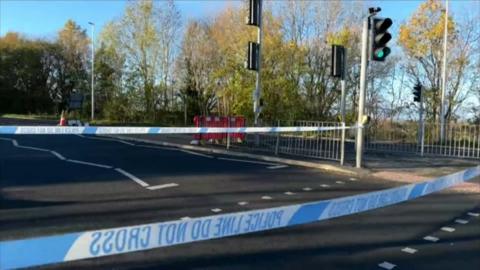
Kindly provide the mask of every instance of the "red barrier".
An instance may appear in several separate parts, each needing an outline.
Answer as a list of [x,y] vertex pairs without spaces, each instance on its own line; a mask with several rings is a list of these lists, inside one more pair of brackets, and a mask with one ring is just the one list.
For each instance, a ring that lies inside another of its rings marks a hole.
[[[195,127],[245,127],[246,121],[244,117],[224,117],[212,116],[214,117],[208,116],[195,116],[193,120]],[[205,134],[194,134],[194,140],[219,140],[227,138],[227,133],[207,133]],[[245,133],[231,133],[230,138],[245,140]]]

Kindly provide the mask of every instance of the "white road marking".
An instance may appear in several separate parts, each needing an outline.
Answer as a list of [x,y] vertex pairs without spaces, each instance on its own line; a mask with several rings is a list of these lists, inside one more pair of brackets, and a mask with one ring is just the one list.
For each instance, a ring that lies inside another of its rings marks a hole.
[[4,138],[0,137],[0,140],[8,141],[12,141],[12,139],[6,138]]
[[310,191],[313,189],[309,187],[305,187],[301,190],[306,191]]
[[479,213],[471,212],[466,213],[470,216],[475,217],[479,217],[480,215]]
[[219,208],[215,208],[210,210],[213,211],[211,212],[217,213],[222,211],[223,210]]
[[127,172],[120,168],[115,168],[116,171],[120,173],[134,181],[143,187],[148,187],[149,185],[149,184],[145,182],[133,175]]
[[186,150],[179,150],[182,152],[198,156],[209,158],[210,158],[210,159],[215,157],[208,155],[192,151]]
[[158,185],[152,186],[148,186],[147,189],[152,190],[164,189],[167,188],[180,186],[178,184],[174,183],[169,183],[167,184]]
[[275,165],[277,166],[272,166],[266,167],[269,169],[279,169],[289,167],[286,165]]
[[174,151],[178,151],[178,149],[177,148],[165,147],[160,146],[146,145],[135,145],[138,147],[149,148],[158,149],[165,150]]
[[13,145],[17,147],[18,147],[18,142],[16,140],[12,140]]
[[345,182],[341,181],[336,181],[337,184],[345,184]]
[[291,196],[289,195],[295,195],[296,193],[288,191],[283,194]]
[[180,220],[188,220],[192,219],[188,216],[187,216],[180,218]]
[[270,196],[262,196],[261,199],[264,200],[271,200],[274,199]]
[[461,219],[456,219],[455,222],[461,224],[466,224],[469,222],[467,220]]
[[15,147],[22,148],[32,150],[38,151],[49,152],[50,152],[50,150],[41,148],[26,146],[19,145]]
[[67,159],[66,161],[68,162],[80,164],[92,166],[99,167],[107,169],[110,169],[114,167],[107,165],[106,165],[95,163],[88,162],[77,160]]
[[454,232],[455,230],[455,228],[449,227],[442,227],[441,230],[443,231],[450,232]]
[[406,247],[401,250],[402,251],[406,253],[413,254],[417,252],[418,250],[408,247]]
[[105,138],[93,137],[89,136],[89,137],[81,135],[80,136],[80,137],[88,139],[97,140],[112,141],[128,145],[132,146],[136,146],[134,145],[136,144],[128,142],[123,140],[117,139]]
[[238,206],[239,205],[243,206],[248,204],[248,202],[244,201],[240,201],[242,202],[238,202]]
[[232,161],[237,162],[250,163],[264,165],[274,166],[278,166],[279,164],[270,163],[255,161],[249,160],[245,160],[229,158],[217,158],[220,160]]
[[386,261],[383,262],[377,265],[380,267],[384,269],[390,270],[395,268],[397,266],[394,264],[390,263]]
[[423,239],[428,241],[435,242],[439,241],[439,238],[438,237],[430,236],[425,236]]
[[321,184],[320,186],[324,188],[327,188],[331,186],[327,184],[326,184]]
[[50,151],[50,153],[54,155],[58,158],[62,160],[66,160],[66,158],[62,156],[62,155],[55,151]]
[[352,177],[353,178],[349,178],[350,181],[357,181],[357,179]]

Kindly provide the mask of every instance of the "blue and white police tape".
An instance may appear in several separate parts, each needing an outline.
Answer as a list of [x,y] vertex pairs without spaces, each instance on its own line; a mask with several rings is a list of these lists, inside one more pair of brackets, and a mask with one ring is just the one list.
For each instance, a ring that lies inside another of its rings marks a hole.
[[92,126],[80,127],[48,126],[0,126],[0,134],[14,134],[37,135],[49,135],[62,134],[66,135],[71,134],[82,134],[86,135],[91,134],[93,135],[98,134],[184,134],[227,133],[269,133],[292,132],[333,131],[335,130],[350,129],[354,127],[342,126],[318,127],[309,126],[311,127],[299,126],[293,127],[238,127],[225,128],[213,127],[104,127],[100,126],[96,127]]
[[0,269],[8,269],[35,266],[119,254],[218,238],[274,229],[350,215],[410,200],[445,189],[480,176],[480,165],[469,169],[428,181],[416,184],[412,184],[375,192],[309,203],[242,212],[194,218],[187,220],[181,220],[83,232],[73,233],[28,239],[0,242]]

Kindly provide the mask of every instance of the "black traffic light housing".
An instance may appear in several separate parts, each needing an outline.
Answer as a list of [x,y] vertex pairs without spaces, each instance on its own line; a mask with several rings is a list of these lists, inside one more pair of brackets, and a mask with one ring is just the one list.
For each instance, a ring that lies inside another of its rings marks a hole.
[[245,67],[249,70],[253,70],[258,71],[258,57],[259,49],[260,45],[258,43],[254,42],[250,42],[248,43],[247,54],[247,60],[245,63]]
[[417,82],[417,83],[414,87],[413,93],[414,97],[414,102],[421,102],[422,90],[422,86],[421,84]]
[[387,43],[392,39],[391,34],[386,30],[391,26],[393,22],[390,18],[382,18],[374,17],[372,20],[372,24],[371,26],[372,30],[371,55],[371,59],[374,61],[384,61],[391,52],[391,48],[387,47]]
[[249,7],[248,11],[248,15],[246,18],[246,24],[249,25],[256,26],[260,26],[260,0],[248,0]]
[[332,45],[331,64],[331,76],[333,77],[344,78],[345,60],[345,49],[343,46],[337,45]]

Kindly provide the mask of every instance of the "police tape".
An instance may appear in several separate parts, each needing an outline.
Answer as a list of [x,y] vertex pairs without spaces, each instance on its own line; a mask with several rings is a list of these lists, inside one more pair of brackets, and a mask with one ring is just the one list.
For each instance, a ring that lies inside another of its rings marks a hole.
[[0,242],[0,269],[7,269],[28,267],[133,252],[199,241],[233,236],[302,224],[354,214],[410,200],[445,189],[480,176],[480,165],[469,169],[421,183],[407,185],[380,191],[322,201],[265,209],[180,220],[82,232],[19,240],[6,241]]
[[56,135],[81,134],[85,135],[106,134],[195,134],[218,133],[269,133],[292,132],[337,131],[335,130],[352,129],[357,127],[341,126],[320,127],[308,126],[274,127],[232,127],[228,128],[216,127],[114,127],[94,126],[76,127],[54,126],[0,126],[0,134],[13,134],[36,135]]

